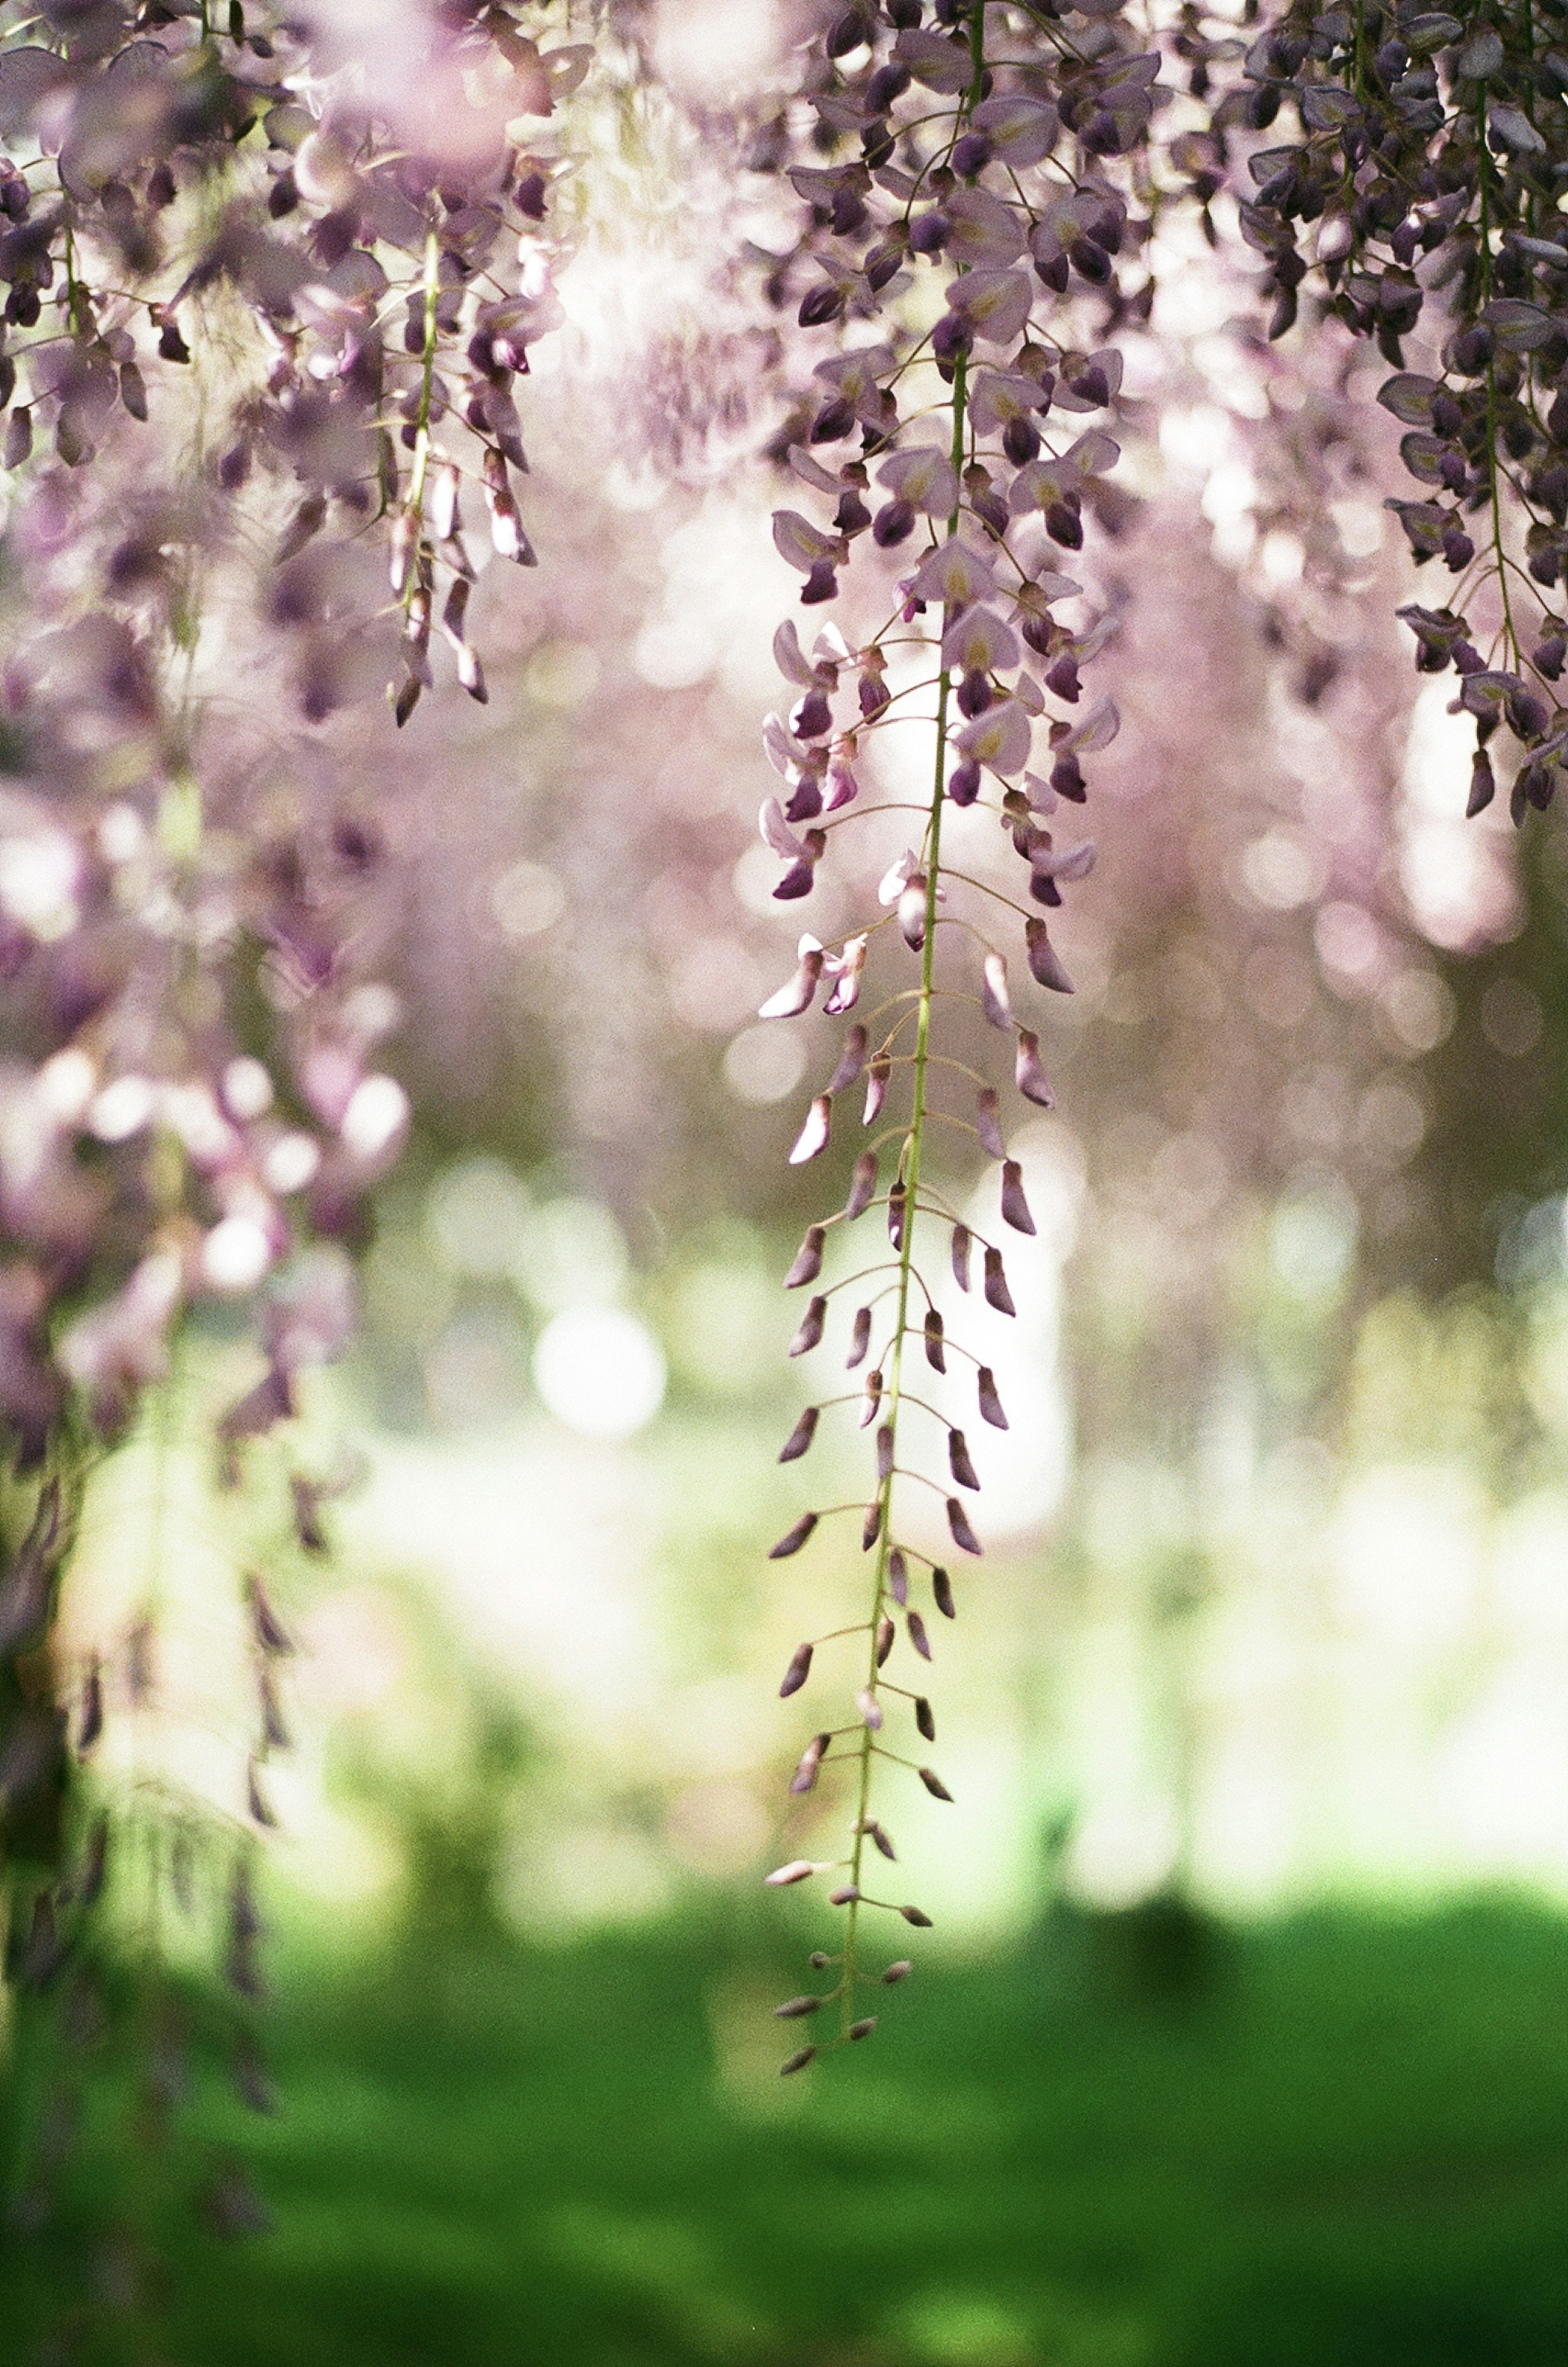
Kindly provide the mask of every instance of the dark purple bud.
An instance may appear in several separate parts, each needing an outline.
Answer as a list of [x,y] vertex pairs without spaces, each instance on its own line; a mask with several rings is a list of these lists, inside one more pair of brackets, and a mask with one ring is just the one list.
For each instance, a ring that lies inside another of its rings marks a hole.
[[864,2039],[873,2033],[877,2025],[877,2017],[870,2016],[860,2019],[851,2025],[848,2034],[852,2042],[857,2042]]
[[896,1985],[907,1977],[913,1971],[913,1964],[908,1960],[897,1960],[889,1965],[881,1977],[886,1985]]
[[884,114],[910,85],[910,71],[902,60],[893,59],[878,67],[866,84],[863,97],[866,109],[873,114]]
[[808,1230],[794,1263],[785,1278],[784,1288],[795,1288],[815,1280],[820,1274],[826,1230],[821,1225],[813,1225]]
[[1047,669],[1044,678],[1046,685],[1054,694],[1068,703],[1077,703],[1081,691],[1077,662],[1071,655],[1064,653]]
[[862,1153],[856,1161],[850,1191],[843,1213],[846,1219],[852,1221],[869,1206],[875,1193],[878,1171],[876,1154],[868,1150]]
[[838,59],[866,44],[872,37],[872,29],[867,21],[867,11],[859,6],[842,12],[830,25],[826,39],[826,51],[829,58]]
[[955,1609],[949,1573],[943,1569],[937,1566],[932,1572],[932,1584],[933,1599],[940,1613],[950,1620],[955,1618]]
[[947,795],[956,806],[970,807],[977,800],[983,785],[983,776],[980,765],[971,759],[964,758],[953,770],[946,784]]
[[1086,798],[1086,783],[1079,763],[1076,753],[1062,753],[1054,761],[1050,785],[1058,796],[1073,803],[1084,803]]
[[852,433],[855,424],[855,413],[852,405],[847,399],[840,398],[826,403],[816,416],[809,432],[808,442],[813,445],[840,441]]
[[901,1181],[897,1181],[890,1188],[887,1197],[887,1217],[889,1239],[896,1249],[902,1249],[907,1214],[908,1189]]
[[1038,1040],[1032,1031],[1020,1028],[1015,1061],[1015,1082],[1019,1091],[1028,1099],[1045,1109],[1054,1107],[1054,1096],[1039,1057]]
[[836,1957],[830,1956],[826,1951],[812,1951],[808,1958],[808,1963],[812,1969],[819,1971],[826,1969],[830,1964],[840,1960]]
[[950,1467],[953,1479],[960,1485],[977,1491],[981,1485],[975,1472],[963,1431],[950,1427],[948,1440]]
[[1520,687],[1509,691],[1506,699],[1506,709],[1510,727],[1517,736],[1527,741],[1540,738],[1546,732],[1548,722],[1547,709],[1540,698],[1527,689]]
[[972,347],[972,334],[966,323],[960,314],[949,311],[938,320],[931,333],[931,347],[933,358],[939,363],[954,364],[961,356],[966,356]]
[[891,1618],[884,1614],[879,1621],[876,1640],[876,1663],[879,1668],[885,1664],[891,1651],[896,1637],[896,1629]]
[[983,1419],[992,1426],[1004,1430],[1010,1427],[1001,1404],[991,1368],[980,1366],[977,1375],[977,1388],[979,1410]]
[[8,470],[14,470],[24,465],[31,454],[33,436],[31,407],[28,405],[20,405],[13,410],[8,420],[4,453],[4,466]]
[[789,1664],[779,1689],[781,1698],[786,1698],[802,1688],[807,1680],[812,1663],[813,1647],[810,1642],[805,1642],[797,1648]]
[[853,1323],[851,1349],[846,1361],[846,1369],[854,1369],[863,1359],[868,1350],[872,1321],[872,1310],[868,1306],[857,1309]]
[[1020,1163],[1014,1160],[1004,1162],[1001,1194],[1001,1211],[1004,1222],[1025,1235],[1034,1236],[1036,1228],[1025,1196]]
[[814,1405],[805,1409],[781,1451],[778,1459],[782,1463],[798,1459],[807,1452],[813,1442],[819,1416],[819,1409]]
[[1066,254],[1073,268],[1085,279],[1095,285],[1104,285],[1111,277],[1111,258],[1102,246],[1088,237],[1079,237],[1070,243]]
[[921,1767],[917,1771],[921,1782],[931,1795],[939,1800],[951,1803],[953,1796],[931,1769]]
[[1450,572],[1457,574],[1462,572],[1474,560],[1475,548],[1472,538],[1458,526],[1447,529],[1442,538],[1441,546],[1445,561]]
[[970,131],[964,133],[954,142],[950,158],[953,170],[964,179],[970,180],[979,174],[990,160],[994,152],[991,141],[985,132]]
[[188,364],[191,358],[190,352],[176,323],[171,319],[165,319],[160,329],[158,351],[161,357],[170,362]]
[[844,311],[846,300],[843,290],[831,282],[823,282],[808,290],[800,302],[797,318],[801,327],[812,327],[838,320]]
[[880,1824],[874,1819],[867,1818],[863,1821],[861,1829],[884,1858],[890,1862],[897,1862],[897,1853],[889,1837]]
[[924,1738],[934,1741],[936,1738],[934,1716],[927,1697],[919,1696],[915,1701],[915,1716],[918,1729]]
[[783,2019],[805,2018],[819,2010],[824,2000],[818,1996],[810,1994],[795,1997],[773,2010],[774,2018]]
[[886,1580],[889,1591],[900,1608],[906,1605],[908,1598],[908,1569],[906,1557],[901,1548],[894,1547],[889,1554]]
[[90,1751],[101,1736],[104,1722],[102,1680],[98,1665],[96,1660],[89,1670],[83,1689],[80,1726],[77,1743],[77,1750],[84,1755]]
[[810,569],[800,595],[801,605],[819,605],[836,599],[838,593],[838,583],[833,562],[826,558],[815,562]]
[[[989,680],[983,672],[973,670],[964,674],[957,689],[956,700],[960,712],[967,719],[973,719],[986,711],[994,702]],[[959,798],[957,802],[972,802],[972,799]]]
[[813,1511],[803,1515],[769,1551],[768,1559],[779,1559],[788,1557],[798,1552],[814,1532],[818,1521],[818,1515]]
[[1035,261],[1036,272],[1042,282],[1057,294],[1066,294],[1069,279],[1069,259],[1066,251],[1055,254],[1036,255]]
[[1454,369],[1462,376],[1478,377],[1483,372],[1494,353],[1494,340],[1490,328],[1477,324],[1463,329],[1453,339],[1447,357]]
[[875,1122],[885,1104],[891,1072],[891,1062],[886,1056],[879,1055],[870,1062],[862,1126],[868,1127]]
[[1076,550],[1083,545],[1083,531],[1080,518],[1065,502],[1055,501],[1047,506],[1044,515],[1045,527],[1049,537],[1064,548]]
[[891,1474],[894,1461],[894,1432],[891,1424],[884,1424],[878,1430],[875,1442],[877,1477],[879,1483],[885,1483]]
[[946,1511],[950,1530],[955,1543],[964,1551],[976,1556],[980,1555],[983,1549],[971,1525],[962,1504],[958,1499],[950,1497],[946,1501]]
[[918,1654],[929,1662],[931,1658],[929,1641],[923,1622],[918,1611],[911,1609],[907,1614],[906,1623],[910,1643]]
[[932,255],[941,252],[951,232],[951,223],[948,217],[937,207],[914,220],[909,233],[909,244],[913,253],[919,255]]
[[1005,425],[1002,440],[1004,452],[1009,460],[1016,466],[1022,467],[1038,457],[1041,442],[1039,431],[1026,415],[1020,413],[1010,419]]
[[1490,758],[1486,751],[1477,751],[1472,760],[1472,768],[1466,810],[1467,818],[1474,818],[1491,803],[1495,793],[1495,780]]
[[801,1756],[789,1785],[790,1795],[799,1795],[807,1793],[814,1787],[824,1757],[829,1746],[831,1737],[827,1733],[819,1733],[812,1738]]
[[862,1540],[863,1551],[870,1551],[876,1544],[881,1535],[884,1512],[884,1506],[880,1497],[867,1505],[863,1521]]
[[927,1309],[923,1324],[925,1352],[928,1363],[936,1372],[945,1373],[944,1323],[941,1312],[933,1307]]
[[904,1920],[912,1926],[922,1929],[933,1928],[931,1919],[919,1908],[912,1905],[906,1905],[897,1909]]
[[961,1223],[953,1228],[951,1251],[952,1269],[954,1280],[960,1289],[967,1293],[970,1287],[970,1275],[969,1272],[971,1236],[968,1229]]
[[276,1818],[260,1787],[257,1764],[254,1758],[247,1767],[247,1806],[249,1816],[262,1829],[275,1829],[276,1824]]
[[814,1297],[809,1303],[804,1318],[787,1351],[788,1355],[793,1358],[807,1353],[819,1343],[823,1333],[827,1302],[825,1297]]
[[886,504],[874,515],[872,527],[874,540],[879,548],[892,548],[907,539],[914,528],[917,515],[911,504],[897,496]]
[[790,866],[773,891],[776,900],[795,900],[809,894],[815,884],[815,864],[807,858],[802,858]]
[[857,1903],[861,1896],[858,1886],[851,1884],[841,1886],[828,1894],[828,1903],[836,1906],[845,1906]]
[[868,672],[860,677],[858,691],[860,708],[863,719],[869,720],[889,704],[891,696],[881,674],[874,672]]
[[804,2069],[815,2059],[817,2049],[813,2046],[807,2046],[791,2056],[781,2067],[781,2076],[789,2076]]
[[829,703],[825,694],[818,688],[806,693],[792,710],[789,719],[789,727],[795,736],[804,739],[820,738],[829,733],[832,728],[832,716]]
[[836,531],[850,538],[864,531],[872,523],[872,513],[856,492],[847,489],[840,496],[835,511],[833,524]]
[[988,1246],[984,1251],[984,1297],[995,1310],[1012,1317],[1017,1313],[1008,1287],[1000,1251]]
[[859,1427],[864,1429],[874,1421],[879,1409],[883,1391],[883,1375],[880,1369],[874,1369],[867,1374],[863,1387],[863,1406],[859,1420]]
[[978,1091],[976,1104],[976,1132],[982,1147],[989,1156],[998,1160],[1005,1160],[1006,1147],[999,1128],[998,1094],[993,1087],[986,1086]]
[[1533,654],[1533,662],[1537,670],[1545,679],[1555,682],[1561,677],[1568,652],[1568,640],[1560,633],[1553,632],[1547,635],[1537,646]]

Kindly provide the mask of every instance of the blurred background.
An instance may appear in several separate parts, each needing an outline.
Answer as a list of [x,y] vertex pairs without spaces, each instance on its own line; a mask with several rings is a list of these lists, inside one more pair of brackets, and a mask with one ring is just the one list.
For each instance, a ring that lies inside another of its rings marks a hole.
[[[170,1575],[170,1750],[198,1783],[229,1732],[204,1556],[255,1558],[297,1639],[265,1888],[278,2116],[253,2126],[204,2079],[193,2124],[249,2161],[271,2224],[239,2251],[171,2220],[173,2358],[200,2367],[736,2361],[808,2367],[1462,2367],[1568,2360],[1568,843],[1554,812],[1515,839],[1505,800],[1464,824],[1470,732],[1418,679],[1393,606],[1413,593],[1380,505],[1393,434],[1337,346],[1258,349],[1244,288],[1188,228],[1165,232],[1164,295],[1126,359],[1133,436],[1088,558],[1121,627],[1100,665],[1125,719],[1092,791],[1100,864],[1059,932],[1078,991],[1050,1015],[1058,1110],[1018,1137],[1040,1236],[1009,1259],[1020,1315],[990,1353],[1013,1427],[976,1442],[987,1545],[934,1670],[952,1806],[899,1805],[899,1851],[935,1925],[872,2045],[781,2088],[774,2004],[831,1928],[821,1908],[759,1886],[834,1810],[784,1795],[804,1728],[776,1682],[798,1637],[837,1625],[858,1572],[831,1555],[764,1560],[804,1499],[775,1455],[802,1402],[780,1275],[827,1186],[785,1167],[802,1102],[835,1057],[819,1018],[758,1025],[801,926],[753,832],[773,630],[796,585],[770,546],[768,441],[810,361],[712,257],[788,244],[790,192],[705,136],[775,112],[795,24],[783,8],[679,0],[640,21],[663,84],[626,79],[529,395],[537,574],[483,577],[473,605],[492,702],[431,697],[394,745],[379,717],[309,734],[311,795],[373,811],[384,846],[378,934],[400,1017],[388,1048],[416,1116],[361,1262],[358,1343],[315,1383],[288,1466],[314,1475],[301,1523],[266,1445],[242,1508],[219,1491],[199,1418],[254,1380],[254,1351],[211,1328],[95,1492],[74,1589],[85,1630],[126,1595],[155,1517]],[[79,2218],[17,2257],[17,2323],[41,2323],[114,2164],[107,2124],[79,2176]],[[810,925],[844,926],[901,838],[869,828],[818,889]]]

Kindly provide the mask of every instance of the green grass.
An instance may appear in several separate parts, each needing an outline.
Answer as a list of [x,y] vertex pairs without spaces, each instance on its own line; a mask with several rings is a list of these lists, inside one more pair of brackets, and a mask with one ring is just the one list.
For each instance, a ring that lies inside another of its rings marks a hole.
[[[1416,1920],[1327,1912],[1228,1938],[1190,1969],[1145,1926],[1056,1921],[1014,1955],[961,1969],[933,1962],[889,1999],[876,2039],[783,2086],[771,2070],[784,2046],[764,2007],[798,1984],[798,1954],[771,1929],[744,1941],[693,1931],[458,1960],[412,1954],[332,1970],[295,1945],[269,2020],[285,2112],[250,2124],[209,2090],[197,2111],[208,2135],[243,2146],[276,2215],[274,2233],[237,2247],[184,2232],[166,2357],[179,2367],[1534,2367],[1568,2362],[1568,1927],[1522,1903],[1492,1902]],[[22,2367],[49,2304],[70,2295],[68,2229],[52,2248],[10,2237],[0,2254],[0,2361]]]

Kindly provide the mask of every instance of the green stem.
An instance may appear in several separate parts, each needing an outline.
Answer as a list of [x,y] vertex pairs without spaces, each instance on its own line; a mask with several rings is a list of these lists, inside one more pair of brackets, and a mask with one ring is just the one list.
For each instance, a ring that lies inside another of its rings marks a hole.
[[[888,1563],[894,1542],[892,1517],[898,1421],[903,1400],[902,1370],[911,1286],[915,1277],[913,1252],[925,1129],[931,1018],[936,996],[934,974],[941,844],[949,730],[951,674],[944,663],[939,674],[933,785],[924,842],[925,913],[913,1071],[911,1116],[898,1169],[908,1197],[897,1261],[897,1328],[884,1396],[884,1421],[892,1436],[891,1470],[881,1489],[881,1520],[871,1602],[866,1692],[874,1702],[881,1687],[876,1637],[887,1598]],[[850,1886],[858,1895],[870,1806],[874,1736],[871,1725],[863,1722],[858,1750],[855,1820],[850,1863]],[[841,2034],[846,2038],[856,2017],[860,1902],[857,1895],[848,1907],[841,1974]],[[952,461],[955,475],[962,479],[967,424],[967,357],[961,352],[955,359],[952,401]],[[984,0],[974,0],[970,22],[972,78],[960,107],[955,130],[979,102],[984,69]],[[945,539],[955,538],[960,526],[961,498],[956,495]]]

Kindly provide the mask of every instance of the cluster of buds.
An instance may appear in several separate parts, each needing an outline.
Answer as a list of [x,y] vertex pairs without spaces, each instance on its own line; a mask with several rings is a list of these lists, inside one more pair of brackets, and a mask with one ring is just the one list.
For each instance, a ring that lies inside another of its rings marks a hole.
[[1378,399],[1404,428],[1400,455],[1420,493],[1388,499],[1417,567],[1438,562],[1456,582],[1446,601],[1400,608],[1416,639],[1418,669],[1461,676],[1455,710],[1474,719],[1477,744],[1469,812],[1489,805],[1497,787],[1489,742],[1504,724],[1518,747],[1510,798],[1515,824],[1551,803],[1568,764],[1568,714],[1556,691],[1568,654],[1568,618],[1551,596],[1568,579],[1568,247],[1559,206],[1568,176],[1568,55],[1529,0],[1504,0],[1477,16],[1370,3],[1349,11],[1326,0],[1293,0],[1260,23],[1243,55],[1229,19],[1187,36],[1193,92],[1207,103],[1211,127],[1181,158],[1195,186],[1209,194],[1236,164],[1242,233],[1264,262],[1275,337],[1291,328],[1306,294],[1377,349],[1393,369]]
[[[878,915],[834,942],[803,934],[795,975],[761,1007],[764,1018],[854,1012],[886,946],[888,991],[849,1027],[830,1079],[812,1101],[790,1158],[801,1166],[828,1152],[843,1097],[859,1093],[864,1136],[841,1208],[809,1229],[785,1284],[810,1296],[789,1353],[802,1358],[822,1346],[836,1294],[852,1311],[841,1350],[857,1384],[827,1404],[851,1406],[875,1440],[870,1501],[804,1512],[772,1550],[790,1558],[834,1515],[854,1515],[871,1568],[867,1618],[799,1647],[780,1687],[786,1697],[804,1688],[825,1643],[864,1654],[849,1684],[854,1716],[813,1734],[790,1782],[797,1799],[847,1766],[852,1795],[849,1852],[835,1862],[796,1856],[767,1878],[779,1887],[827,1876],[829,1904],[846,1912],[841,1946],[811,1958],[835,1982],[777,2010],[788,2021],[828,2012],[840,2045],[870,2033],[862,1985],[903,1978],[908,1961],[865,1969],[865,1918],[881,1910],[924,1928],[920,1907],[876,1895],[867,1854],[893,1863],[895,1847],[873,1806],[873,1774],[886,1761],[907,1766],[936,1800],[952,1797],[936,1770],[901,1747],[905,1721],[928,1743],[937,1729],[922,1677],[933,1648],[920,1594],[948,1619],[956,1608],[949,1569],[910,1542],[910,1490],[934,1488],[954,1553],[982,1552],[967,1503],[980,1484],[961,1420],[914,1389],[911,1364],[922,1355],[936,1391],[965,1370],[980,1421],[1008,1427],[993,1372],[949,1333],[920,1261],[942,1235],[956,1286],[1013,1314],[1001,1238],[1036,1230],[994,1085],[934,1046],[937,1009],[966,1001],[1010,1041],[1012,1082],[1028,1104],[1053,1106],[1037,1027],[1014,1013],[1009,954],[1016,942],[1032,983],[1055,994],[1073,991],[1047,918],[1095,859],[1092,843],[1063,838],[1062,819],[1087,798],[1086,764],[1118,730],[1112,700],[1086,697],[1081,676],[1113,629],[1066,567],[1082,547],[1120,450],[1109,429],[1122,375],[1113,326],[1140,313],[1147,286],[1125,284],[1143,241],[1124,159],[1141,147],[1156,99],[1156,66],[1116,6],[1050,15],[953,0],[929,24],[917,0],[852,8],[831,30],[813,92],[819,152],[859,139],[858,157],[801,165],[790,174],[811,218],[774,294],[796,285],[802,330],[842,324],[791,416],[781,456],[828,515],[785,507],[773,519],[775,547],[800,573],[807,610],[851,593],[887,621],[868,633],[829,619],[807,646],[787,622],[773,645],[794,703],[766,721],[763,745],[783,786],[761,808],[761,835],[784,866],[775,896],[807,900],[835,833],[866,815],[899,809],[874,790],[878,735],[918,716],[930,722],[932,787],[916,834],[880,882]],[[978,1233],[938,1187],[931,1137],[940,1124],[1001,1166],[998,1236]],[[987,810],[1019,863],[1016,895],[951,866],[942,840],[953,808]],[[832,1241],[874,1208],[884,1212],[890,1257],[823,1284]],[[807,1453],[826,1406],[803,1411],[780,1459]],[[919,1425],[934,1423],[946,1466],[941,1480],[922,1470]],[[795,2072],[823,2049],[808,2044],[783,2067]],[[900,1648],[921,1673],[903,1685]]]

